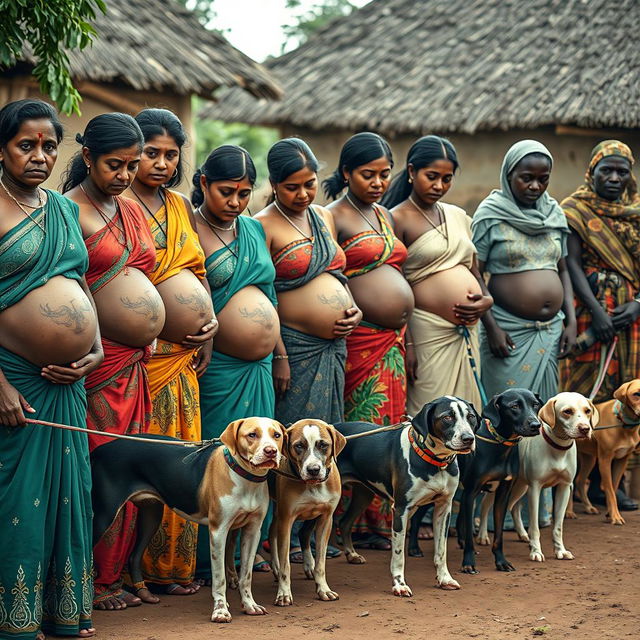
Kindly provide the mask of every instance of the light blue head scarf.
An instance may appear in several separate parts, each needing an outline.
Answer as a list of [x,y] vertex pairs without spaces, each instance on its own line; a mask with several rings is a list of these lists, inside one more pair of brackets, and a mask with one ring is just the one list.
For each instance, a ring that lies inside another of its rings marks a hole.
[[538,141],[532,140],[523,140],[514,144],[508,151],[503,160],[500,177],[501,189],[492,191],[479,205],[473,217],[472,226],[475,238],[482,238],[493,225],[503,222],[528,235],[535,235],[547,233],[553,229],[558,229],[568,234],[569,230],[565,216],[557,201],[546,192],[535,202],[534,208],[524,208],[519,205],[511,190],[508,176],[515,167],[525,156],[535,153],[540,153],[548,157],[552,164],[553,160],[548,149]]

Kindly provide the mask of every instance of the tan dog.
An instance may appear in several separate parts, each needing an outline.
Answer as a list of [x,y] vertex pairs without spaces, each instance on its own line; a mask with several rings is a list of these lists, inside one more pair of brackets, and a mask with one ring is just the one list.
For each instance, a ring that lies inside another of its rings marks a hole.
[[595,405],[600,415],[599,425],[594,431],[592,439],[578,442],[579,471],[575,483],[577,492],[586,513],[597,514],[598,510],[590,502],[587,493],[587,479],[597,459],[601,478],[601,487],[605,494],[609,519],[612,524],[621,525],[625,523],[619,511],[615,494],[627,465],[628,458],[640,442],[640,379],[635,379],[620,386],[613,394],[614,399]]
[[315,521],[316,553],[315,562],[311,552],[310,541],[313,523],[305,522],[300,533],[301,543],[304,556],[304,570],[307,578],[315,580],[318,599],[326,601],[337,600],[339,596],[328,585],[325,571],[326,553],[332,525],[332,517],[341,497],[341,482],[335,459],[345,446],[347,440],[334,427],[320,420],[304,419],[296,422],[287,429],[287,440],[284,452],[286,459],[281,466],[281,473],[277,473],[272,491],[275,498],[275,511],[270,530],[270,542],[272,553],[271,565],[279,585],[275,605],[286,606],[293,604],[289,561],[291,528],[295,520]]
[[[228,535],[232,531],[242,530],[239,588],[243,611],[250,615],[265,615],[266,609],[254,601],[251,590],[252,566],[260,538],[260,528],[269,507],[268,485],[265,481],[269,470],[279,466],[286,435],[284,425],[269,418],[247,418],[232,422],[219,437],[225,446],[220,448],[210,457],[200,489],[199,496],[202,513],[206,514],[209,527],[212,576],[212,596],[214,600],[214,608],[211,618],[212,622],[231,622],[231,617],[226,599],[227,576],[233,587],[236,577],[233,558],[236,534]],[[228,563],[225,572],[225,555]]]

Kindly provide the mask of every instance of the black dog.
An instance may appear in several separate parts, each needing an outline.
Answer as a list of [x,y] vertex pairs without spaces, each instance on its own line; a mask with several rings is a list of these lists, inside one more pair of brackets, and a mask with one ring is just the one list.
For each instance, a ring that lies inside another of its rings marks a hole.
[[[411,423],[402,429],[349,440],[337,461],[343,485],[351,485],[353,489],[351,502],[339,522],[347,560],[352,563],[362,563],[366,560],[354,550],[351,534],[353,524],[376,494],[392,501],[393,513],[391,569],[394,595],[410,597],[412,593],[404,578],[404,547],[408,519],[418,506],[434,502],[434,559],[439,587],[446,589],[458,589],[459,585],[450,575],[446,561],[447,536],[452,499],[458,484],[457,454],[468,453],[473,450],[475,442],[474,434],[480,418],[472,405],[458,398],[447,396],[425,405]],[[345,437],[375,429],[377,425],[361,422],[334,424]]]
[[475,566],[474,534],[473,527],[475,497],[489,483],[499,481],[494,504],[494,538],[492,547],[497,570],[513,572],[514,568],[505,557],[503,551],[503,525],[508,499],[514,479],[518,474],[518,461],[517,442],[523,437],[538,435],[541,424],[537,414],[542,405],[541,397],[525,389],[515,388],[494,396],[484,408],[482,421],[476,435],[476,451],[460,460],[461,483],[464,487],[457,524],[458,542],[464,550],[462,568],[463,573],[478,573]]

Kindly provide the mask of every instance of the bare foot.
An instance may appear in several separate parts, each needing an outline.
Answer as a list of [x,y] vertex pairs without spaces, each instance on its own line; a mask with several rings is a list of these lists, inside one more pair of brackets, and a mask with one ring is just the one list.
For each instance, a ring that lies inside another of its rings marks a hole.
[[183,585],[177,583],[173,583],[166,586],[165,593],[168,595],[192,595],[196,593],[200,590],[201,585],[196,582],[193,582]]
[[420,540],[429,540],[433,539],[433,529],[431,525],[423,525],[419,527],[418,538]]
[[85,638],[86,638],[94,636],[96,632],[96,629],[92,627],[93,628],[84,629],[80,630],[76,637]]
[[127,609],[127,604],[122,600],[115,594],[111,594],[100,598],[99,600],[94,600],[93,604],[93,608],[97,610],[109,611],[122,610]]
[[146,586],[141,586],[143,587],[136,588],[135,591],[136,596],[142,600],[142,602],[149,604],[156,604],[160,602],[160,598],[159,598],[149,590]]
[[136,607],[142,605],[142,600],[138,597],[126,591],[122,590],[117,596],[122,602],[124,602],[127,607]]

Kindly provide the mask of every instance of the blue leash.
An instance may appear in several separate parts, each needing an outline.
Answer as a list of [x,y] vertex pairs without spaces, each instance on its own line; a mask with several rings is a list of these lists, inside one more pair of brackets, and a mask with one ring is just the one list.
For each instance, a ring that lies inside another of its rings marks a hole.
[[483,406],[487,404],[488,400],[485,389],[480,378],[474,356],[473,355],[471,347],[471,340],[469,330],[466,325],[457,325],[457,331],[464,337],[469,361],[476,384],[478,388]]

